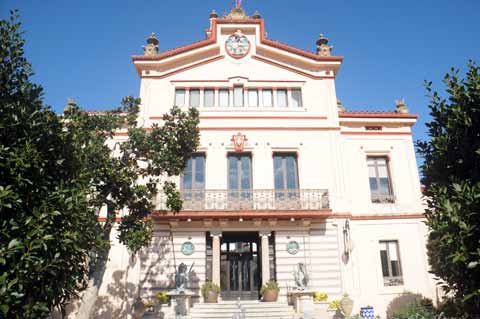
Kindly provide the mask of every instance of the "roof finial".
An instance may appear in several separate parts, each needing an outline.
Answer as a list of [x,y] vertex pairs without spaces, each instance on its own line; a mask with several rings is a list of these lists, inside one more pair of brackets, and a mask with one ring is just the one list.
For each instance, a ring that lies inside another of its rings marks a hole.
[[331,51],[333,47],[328,45],[328,38],[327,38],[322,34],[320,34],[316,42],[317,48],[317,55],[324,56],[331,56]]
[[159,41],[156,37],[154,32],[153,31],[146,41],[148,45],[144,46],[144,55],[149,55],[147,56],[159,54],[158,53],[159,51],[158,45]]
[[399,100],[396,100],[396,108],[395,112],[398,113],[403,114],[407,114],[409,111],[405,103],[405,100],[403,99]]
[[236,0],[236,7],[238,10],[241,6],[241,4],[242,0]]

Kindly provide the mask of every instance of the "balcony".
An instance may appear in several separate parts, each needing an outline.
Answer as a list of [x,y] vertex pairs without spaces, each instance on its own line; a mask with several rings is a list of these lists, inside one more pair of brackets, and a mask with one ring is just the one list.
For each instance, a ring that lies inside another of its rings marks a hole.
[[[293,189],[285,190],[263,189],[254,189],[252,190],[182,190],[181,194],[183,202],[183,211],[210,211],[269,210],[296,211],[294,210],[324,210],[329,209],[329,205],[328,190],[322,189]],[[155,207],[157,211],[167,210],[166,203],[166,197],[163,193],[159,193],[155,200]]]

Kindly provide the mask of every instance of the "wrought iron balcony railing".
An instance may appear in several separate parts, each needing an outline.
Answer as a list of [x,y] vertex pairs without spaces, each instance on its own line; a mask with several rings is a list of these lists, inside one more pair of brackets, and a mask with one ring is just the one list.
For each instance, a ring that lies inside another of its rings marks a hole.
[[372,193],[371,198],[372,203],[378,203],[382,204],[387,203],[395,203],[395,196],[393,195],[383,195],[373,194]]
[[[291,189],[285,190],[263,189],[256,189],[252,190],[182,190],[181,194],[183,202],[183,210],[206,211],[222,211],[245,210],[320,210],[329,208],[329,204],[328,191],[324,189]],[[155,200],[156,210],[166,210],[166,197],[163,193],[159,193]]]

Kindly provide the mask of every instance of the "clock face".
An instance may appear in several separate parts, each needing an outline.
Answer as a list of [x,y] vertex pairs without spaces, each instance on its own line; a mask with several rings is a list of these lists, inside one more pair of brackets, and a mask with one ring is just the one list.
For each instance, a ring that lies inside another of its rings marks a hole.
[[245,56],[248,52],[250,48],[250,43],[246,36],[244,35],[239,31],[238,31],[232,35],[227,39],[226,44],[226,50],[232,57],[236,58],[240,58]]

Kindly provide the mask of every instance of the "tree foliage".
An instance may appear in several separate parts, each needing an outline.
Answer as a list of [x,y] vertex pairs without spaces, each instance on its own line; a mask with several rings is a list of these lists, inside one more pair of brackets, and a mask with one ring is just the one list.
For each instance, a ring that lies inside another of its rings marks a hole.
[[480,313],[480,225],[480,79],[479,68],[474,62],[470,62],[465,78],[461,78],[459,70],[452,69],[444,78],[447,95],[446,99],[432,89],[431,82],[426,84],[427,90],[431,99],[429,107],[432,120],[427,124],[430,142],[418,142],[419,153],[425,157],[422,169],[428,208],[426,213],[427,223],[431,230],[428,243],[428,254],[432,272],[444,282],[444,288],[453,296],[460,313],[472,317]]
[[[186,112],[174,107],[164,118],[161,124],[147,129],[138,123],[140,100],[132,97],[123,98],[120,108],[100,113],[88,113],[71,101],[60,117],[42,102],[42,88],[30,81],[31,67],[24,57],[23,40],[17,15],[14,11],[9,20],[0,20],[0,259],[0,317],[15,318],[44,318],[53,307],[62,307],[92,283],[89,277],[94,278],[94,285],[99,286],[108,256],[110,234],[117,217],[122,216],[119,239],[134,253],[151,241],[152,229],[148,216],[153,208],[152,199],[161,187],[167,195],[169,207],[175,211],[180,210],[182,203],[175,185],[167,177],[180,174],[198,143],[198,111],[191,109]],[[105,220],[100,222],[98,217],[101,211],[105,211]]]

